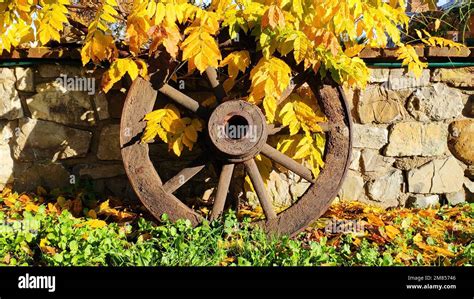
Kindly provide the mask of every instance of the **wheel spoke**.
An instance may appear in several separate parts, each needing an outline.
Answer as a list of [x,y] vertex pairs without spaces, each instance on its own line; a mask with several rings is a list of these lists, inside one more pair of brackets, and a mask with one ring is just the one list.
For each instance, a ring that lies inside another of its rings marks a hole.
[[252,182],[254,188],[258,197],[264,213],[267,219],[272,219],[277,217],[277,215],[273,208],[271,199],[268,194],[266,189],[264,183],[254,159],[251,159],[244,162],[244,164]]
[[162,93],[170,98],[177,103],[193,112],[194,112],[201,116],[207,116],[208,112],[205,108],[200,106],[199,102],[198,102],[180,91],[173,87],[168,84],[165,84],[158,90]]
[[279,164],[292,171],[301,177],[305,179],[310,182],[314,182],[314,178],[313,178],[311,170],[274,148],[267,144],[262,147],[261,153]]
[[228,192],[235,164],[226,164],[223,165],[218,184],[215,200],[213,206],[211,217],[211,220],[215,219],[221,215],[223,211]]
[[206,166],[205,163],[201,162],[202,163],[196,163],[197,165],[192,166],[185,168],[173,177],[167,181],[165,183],[162,187],[163,187],[164,191],[168,193],[172,193],[174,192],[182,186],[189,180],[193,177],[198,173]]
[[212,67],[208,67],[205,72],[210,82],[213,89],[218,102],[223,102],[224,99],[227,95],[222,84],[219,82],[216,69]]

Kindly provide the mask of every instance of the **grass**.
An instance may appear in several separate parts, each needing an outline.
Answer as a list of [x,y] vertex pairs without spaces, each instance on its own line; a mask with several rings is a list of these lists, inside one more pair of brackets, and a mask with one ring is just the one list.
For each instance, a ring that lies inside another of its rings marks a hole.
[[132,212],[110,207],[110,201],[92,202],[90,196],[83,192],[67,193],[55,192],[48,194],[43,189],[35,194],[20,194],[7,190],[0,194],[0,264],[12,266],[20,265],[51,266],[285,266],[356,265],[379,266],[404,265],[472,265],[474,261],[474,248],[472,244],[474,206],[469,204],[425,210],[397,209],[386,211],[354,202],[335,203],[325,215],[297,237],[279,236],[269,237],[258,228],[250,224],[250,220],[238,221],[235,213],[229,212],[223,218],[213,222],[205,222],[196,227],[192,227],[190,221],[182,220],[172,223],[164,215],[158,224]]

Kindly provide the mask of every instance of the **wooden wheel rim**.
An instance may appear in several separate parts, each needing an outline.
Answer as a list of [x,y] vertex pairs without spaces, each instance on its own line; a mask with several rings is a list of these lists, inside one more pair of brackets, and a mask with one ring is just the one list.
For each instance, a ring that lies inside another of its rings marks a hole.
[[[302,230],[314,220],[320,217],[328,208],[341,186],[350,163],[352,146],[352,121],[346,100],[342,89],[331,80],[327,79],[323,82],[314,77],[308,77],[306,81],[315,95],[330,124],[326,133],[326,144],[325,165],[318,177],[298,201],[272,219],[261,220],[256,223],[269,233],[286,234],[294,234]],[[142,120],[145,115],[152,111],[159,89],[157,84],[138,78],[132,83],[125,101],[121,119],[120,138],[121,151],[126,172],[132,186],[138,197],[153,216],[159,219],[163,214],[167,214],[172,221],[185,218],[190,220],[194,226],[204,219],[173,195],[165,190],[161,179],[150,160],[148,144],[139,143],[145,124]]]

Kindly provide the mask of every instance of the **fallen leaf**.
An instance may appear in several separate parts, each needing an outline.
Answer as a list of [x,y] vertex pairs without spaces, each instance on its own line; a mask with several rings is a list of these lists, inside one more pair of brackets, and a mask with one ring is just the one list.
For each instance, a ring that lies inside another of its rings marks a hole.
[[368,223],[377,226],[384,226],[385,224],[380,218],[380,217],[375,215],[371,213],[367,214],[366,213],[366,217],[368,221]]
[[105,221],[96,219],[92,219],[82,223],[74,225],[76,226],[74,227],[82,227],[87,225],[93,228],[101,228],[106,226],[107,224]]
[[385,231],[387,235],[390,239],[391,240],[395,239],[399,234],[400,236],[400,231],[396,228],[390,225],[389,226],[385,226]]

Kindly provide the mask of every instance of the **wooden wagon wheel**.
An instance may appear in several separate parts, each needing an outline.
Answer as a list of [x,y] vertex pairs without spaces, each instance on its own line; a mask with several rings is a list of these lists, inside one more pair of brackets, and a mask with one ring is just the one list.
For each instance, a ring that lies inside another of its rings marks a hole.
[[[204,218],[172,194],[205,167],[207,162],[198,163],[184,169],[164,183],[156,170],[149,156],[149,144],[140,143],[140,137],[145,126],[143,119],[146,114],[152,111],[158,94],[161,93],[182,107],[204,118],[208,123],[207,128],[204,132],[207,142],[211,158],[218,159],[223,166],[220,175],[211,215],[212,219],[222,213],[227,196],[235,165],[242,162],[250,177],[266,218],[256,222],[268,232],[283,234],[293,234],[300,231],[325,212],[336,195],[346,174],[350,160],[352,130],[350,113],[342,89],[329,79],[322,80],[315,75],[309,76],[298,75],[293,79],[306,82],[318,99],[320,106],[327,118],[326,135],[325,166],[315,180],[310,170],[266,143],[267,136],[273,132],[267,126],[264,116],[258,107],[247,102],[235,100],[225,101],[226,94],[218,79],[216,70],[209,67],[205,73],[219,103],[214,110],[207,110],[195,100],[165,82],[164,78],[168,76],[172,68],[171,63],[167,62],[168,68],[153,76],[150,81],[139,78],[134,81],[128,92],[122,115],[120,141],[122,155],[127,175],[138,197],[149,211],[158,219],[163,214],[168,214],[171,220],[182,218],[189,219],[195,226]],[[261,153],[280,165],[292,171],[312,184],[299,200],[281,213],[276,213],[257,167],[254,156]],[[242,122],[256,127],[257,138],[250,138],[235,139],[218,137],[218,126],[233,121]],[[292,92],[294,85],[285,91],[287,96]]]

